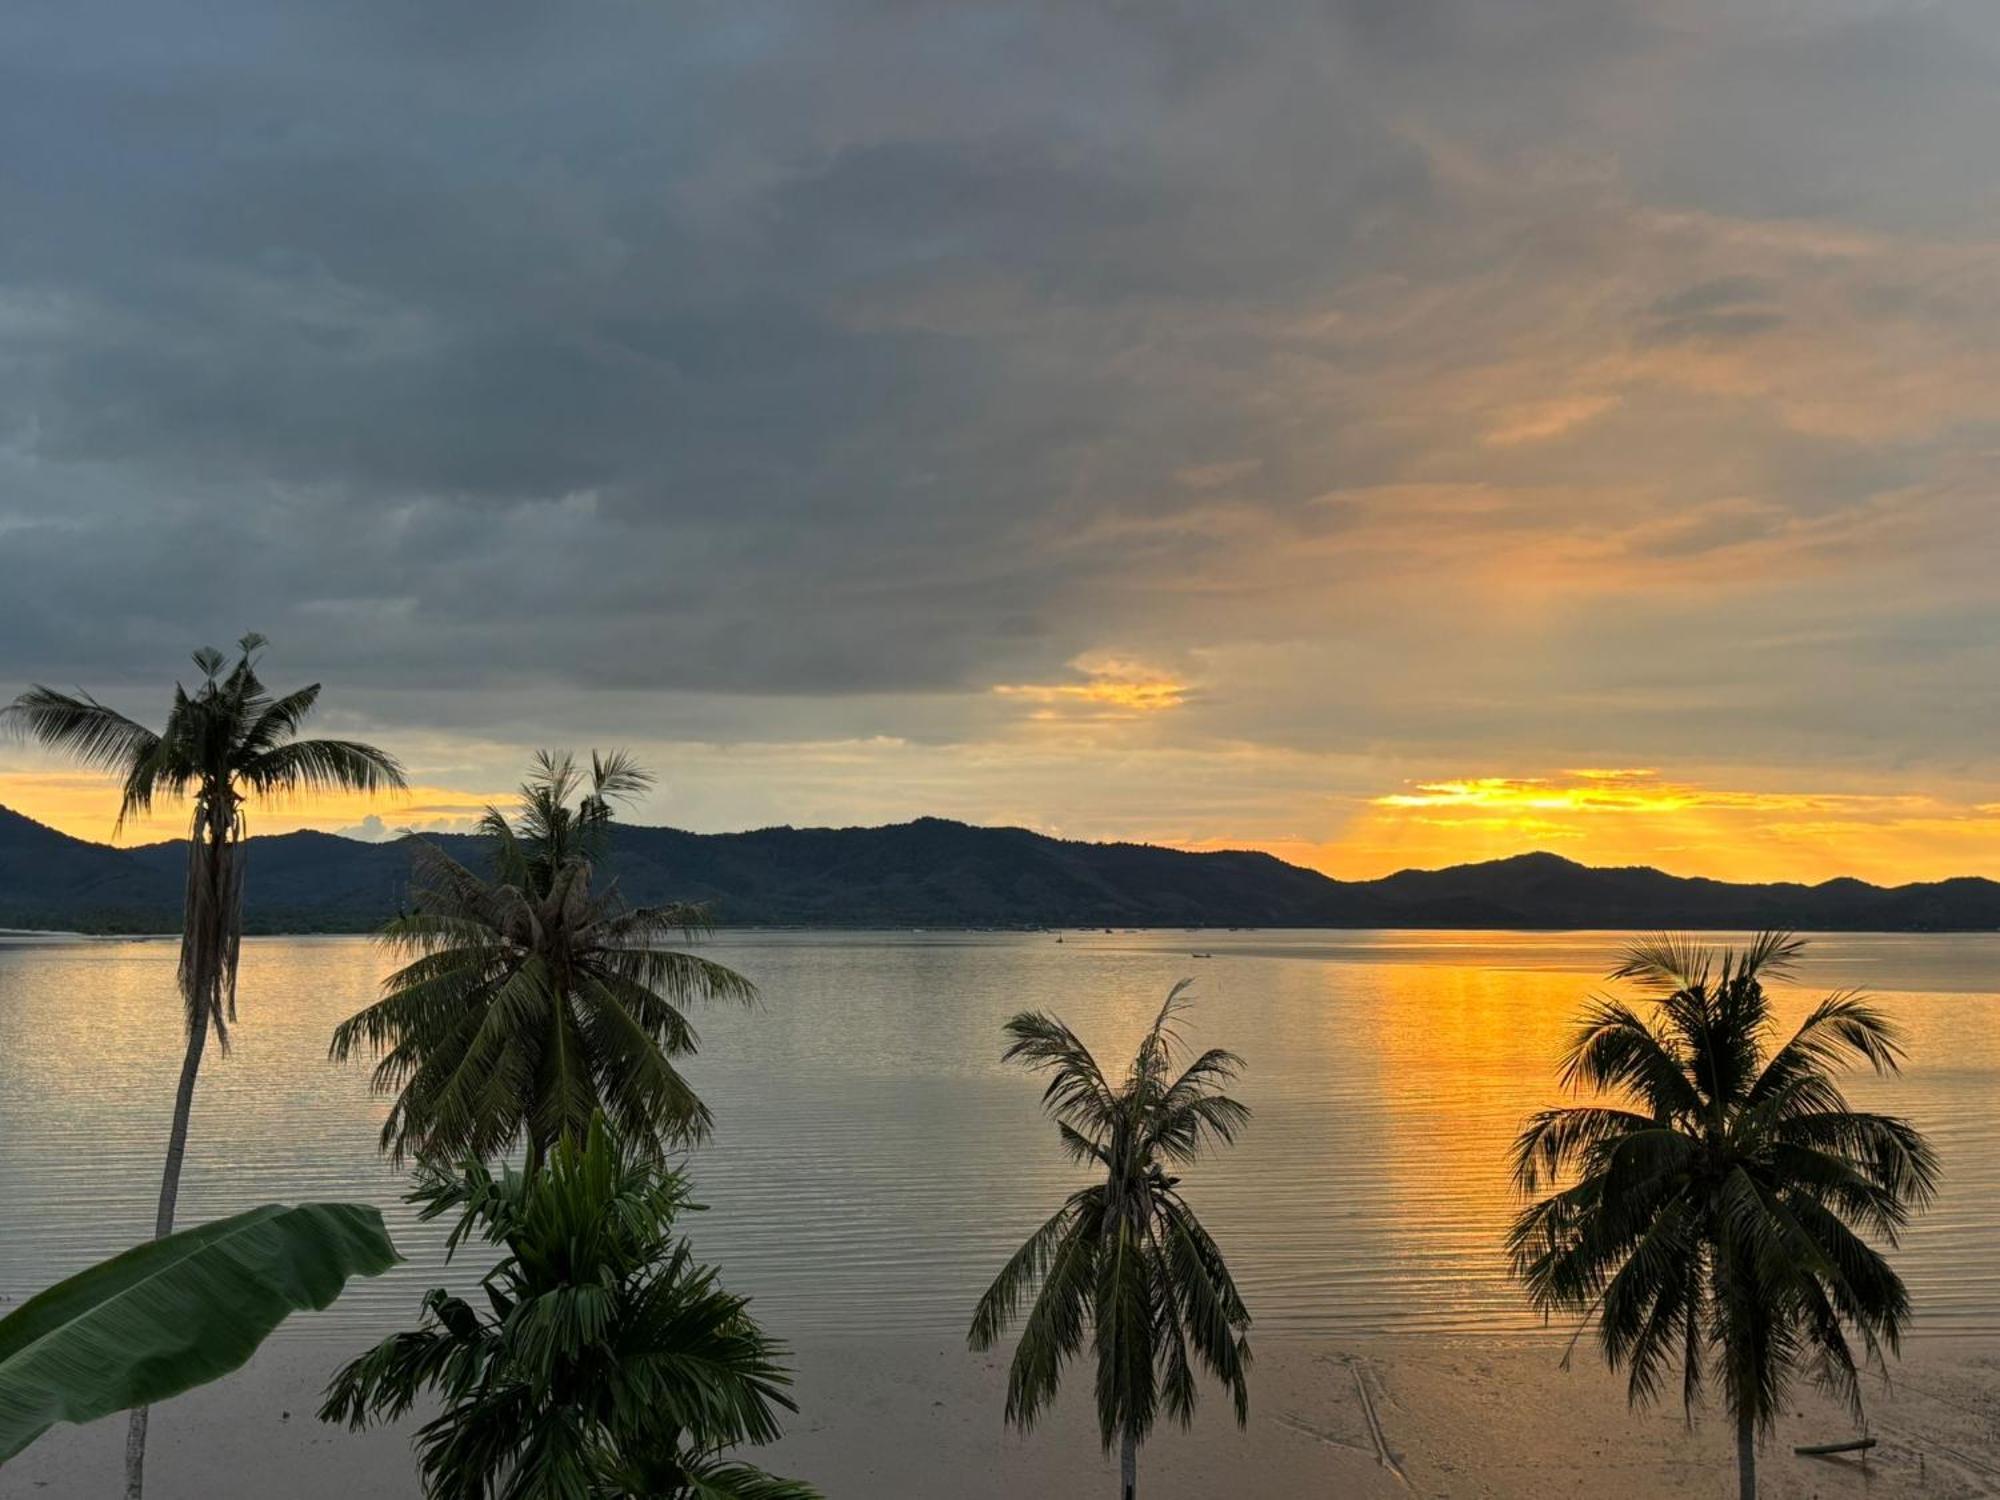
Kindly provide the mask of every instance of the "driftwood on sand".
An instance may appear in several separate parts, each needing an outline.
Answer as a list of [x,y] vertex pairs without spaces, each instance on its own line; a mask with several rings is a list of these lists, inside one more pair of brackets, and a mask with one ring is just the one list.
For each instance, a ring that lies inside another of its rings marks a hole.
[[1827,1444],[1795,1446],[1794,1453],[1800,1456],[1824,1456],[1871,1449],[1877,1445],[1878,1440],[1872,1436]]

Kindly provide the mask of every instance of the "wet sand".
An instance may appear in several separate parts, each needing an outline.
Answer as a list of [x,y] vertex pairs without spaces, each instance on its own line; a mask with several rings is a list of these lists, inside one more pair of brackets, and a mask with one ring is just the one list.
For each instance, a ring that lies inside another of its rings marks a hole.
[[[1686,1500],[1734,1495],[1733,1446],[1726,1424],[1711,1411],[1690,1434],[1675,1407],[1631,1414],[1620,1384],[1581,1350],[1571,1372],[1559,1370],[1560,1339],[1444,1336],[1332,1341],[1268,1339],[1257,1344],[1250,1426],[1239,1432],[1223,1403],[1209,1399],[1191,1433],[1166,1428],[1141,1452],[1141,1494],[1154,1500],[1206,1497],[1491,1497],[1495,1500]],[[880,1496],[993,1500],[1116,1494],[1115,1462],[1098,1451],[1086,1371],[1045,1425],[1026,1437],[1001,1427],[1004,1363],[947,1342],[899,1338],[806,1342],[797,1352],[799,1415],[761,1460],[776,1471],[812,1480],[833,1500]],[[344,1352],[318,1344],[280,1341],[234,1377],[155,1410],[149,1471],[150,1500],[284,1494],[288,1500],[411,1499],[419,1494],[405,1430],[353,1434],[323,1426],[313,1416],[317,1390]],[[1854,1435],[1845,1411],[1808,1392],[1762,1451],[1761,1492],[1769,1500],[2000,1495],[2000,1338],[1940,1337],[1911,1344],[1888,1389],[1870,1382],[1869,1429],[1881,1442],[1866,1460],[1797,1458],[1791,1447]],[[0,1472],[0,1498],[107,1496],[117,1493],[123,1418],[81,1429],[58,1428]]]

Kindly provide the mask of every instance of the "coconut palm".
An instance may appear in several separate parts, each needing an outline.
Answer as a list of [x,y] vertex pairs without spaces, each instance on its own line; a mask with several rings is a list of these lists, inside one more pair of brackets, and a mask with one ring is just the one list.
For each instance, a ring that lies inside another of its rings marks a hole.
[[489,808],[480,825],[492,848],[493,878],[479,876],[426,840],[413,842],[418,875],[414,910],[387,925],[382,940],[406,961],[385,981],[383,997],[336,1028],[330,1054],[341,1061],[366,1048],[378,1057],[373,1086],[395,1098],[380,1137],[391,1156],[490,1159],[524,1141],[531,1172],[564,1137],[579,1139],[598,1110],[607,1113],[625,1140],[657,1153],[705,1135],[711,1116],[672,1062],[695,1051],[697,1039],[684,1008],[689,999],[754,998],[752,985],[727,967],[677,948],[707,925],[702,908],[684,905],[632,907],[595,878],[616,803],[644,791],[652,778],[623,755],[592,756],[587,773],[570,756],[542,752],[522,789],[516,817]]
[[[345,740],[295,737],[320,697],[319,683],[274,696],[266,690],[255,669],[265,638],[251,633],[241,638],[236,664],[211,647],[193,653],[203,681],[191,695],[177,683],[165,726],[158,734],[88,695],[35,685],[3,712],[8,728],[88,766],[123,778],[115,830],[167,799],[188,798],[192,805],[178,979],[184,1010],[185,1053],[176,1094],[156,1219],[156,1239],[172,1232],[195,1085],[210,1033],[225,1053],[236,1012],[236,981],[242,930],[246,806],[318,791],[380,791],[405,785],[398,762],[373,746]],[[127,1500],[137,1500],[142,1491],[146,1409],[133,1412],[127,1454]]]
[[812,1490],[723,1457],[730,1447],[776,1439],[779,1409],[794,1410],[781,1350],[675,1234],[676,1216],[690,1209],[685,1181],[645,1151],[627,1150],[600,1114],[582,1139],[562,1137],[538,1173],[492,1172],[476,1159],[455,1173],[424,1164],[412,1197],[426,1220],[457,1212],[447,1254],[473,1236],[503,1251],[483,1283],[483,1308],[436,1288],[426,1295],[421,1326],[387,1339],[334,1376],[319,1416],[355,1427],[402,1418],[428,1392],[443,1408],[414,1434],[427,1496],[442,1500],[812,1500]]
[[1896,1027],[1867,999],[1844,991],[1818,1002],[1790,1038],[1778,1043],[1764,981],[1793,974],[1804,943],[1785,934],[1765,934],[1740,953],[1664,936],[1629,946],[1611,977],[1635,982],[1647,999],[1646,1012],[1611,997],[1592,1000],[1578,1024],[1561,1073],[1567,1089],[1610,1100],[1547,1110],[1532,1117],[1514,1146],[1515,1179],[1526,1194],[1551,1189],[1519,1214],[1509,1240],[1514,1268],[1539,1310],[1583,1313],[1579,1337],[1594,1317],[1605,1360],[1626,1372],[1634,1405],[1655,1399],[1677,1366],[1689,1420],[1708,1382],[1717,1380],[1736,1427],[1740,1495],[1754,1500],[1756,1439],[1771,1428],[1796,1374],[1805,1373],[1861,1413],[1859,1367],[1895,1351],[1910,1312],[1906,1287],[1871,1239],[1893,1248],[1902,1227],[1934,1194],[1939,1169],[1931,1145],[1903,1119],[1849,1109],[1835,1076],[1858,1063],[1893,1074],[1901,1054]]
[[1175,1025],[1188,1003],[1185,980],[1174,987],[1142,1040],[1121,1084],[1112,1086],[1083,1042],[1063,1022],[1043,1013],[1022,1013],[1007,1022],[1004,1058],[1049,1075],[1042,1102],[1057,1124],[1064,1151],[1102,1177],[1077,1191],[1014,1254],[979,1301],[968,1337],[973,1350],[990,1349],[1033,1294],[1009,1372],[1005,1420],[1026,1430],[1055,1398],[1065,1364],[1090,1341],[1095,1360],[1097,1412],[1104,1449],[1120,1444],[1122,1500],[1136,1494],[1137,1452],[1162,1408],[1185,1428],[1197,1404],[1196,1365],[1230,1390],[1239,1427],[1248,1420],[1249,1317],[1221,1252],[1185,1200],[1169,1168],[1192,1162],[1210,1145],[1231,1143],[1249,1116],[1248,1108],[1221,1091],[1238,1076],[1242,1060],[1220,1048],[1206,1051],[1175,1072],[1184,1050]]

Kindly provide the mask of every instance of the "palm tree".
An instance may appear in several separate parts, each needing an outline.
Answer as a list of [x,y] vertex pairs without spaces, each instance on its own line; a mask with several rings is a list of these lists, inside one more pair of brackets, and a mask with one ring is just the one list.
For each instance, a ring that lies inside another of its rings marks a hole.
[[1909,1216],[1934,1196],[1938,1162],[1926,1139],[1903,1119],[1849,1109],[1835,1074],[1860,1062],[1893,1074],[1902,1055],[1895,1026],[1868,1000],[1847,991],[1824,998],[1778,1047],[1763,981],[1794,973],[1803,941],[1771,932],[1739,954],[1665,936],[1630,945],[1611,977],[1635,982],[1652,1003],[1649,1016],[1614,998],[1593,999],[1577,1026],[1561,1075],[1569,1091],[1612,1098],[1535,1114],[1514,1145],[1514,1175],[1524,1193],[1550,1192],[1520,1212],[1508,1240],[1515,1270],[1539,1310],[1582,1313],[1579,1337],[1594,1315],[1605,1360],[1628,1371],[1628,1396],[1635,1406],[1655,1398],[1677,1363],[1689,1420],[1708,1380],[1718,1379],[1736,1426],[1740,1496],[1754,1500],[1756,1439],[1771,1429],[1796,1372],[1803,1371],[1862,1415],[1855,1336],[1865,1362],[1883,1367],[1910,1314],[1906,1287],[1866,1234],[1893,1248]]
[[[304,793],[339,790],[372,792],[405,786],[396,759],[371,746],[346,740],[295,738],[320,697],[319,683],[273,697],[258,678],[255,664],[265,638],[249,633],[234,667],[213,647],[193,653],[204,680],[192,695],[176,684],[166,724],[158,734],[82,692],[68,694],[38,684],[18,697],[3,714],[8,727],[89,767],[121,775],[122,791],[115,831],[165,798],[188,797],[192,804],[178,980],[184,1007],[185,1054],[176,1094],[156,1219],[155,1238],[172,1233],[196,1079],[211,1030],[224,1053],[235,1017],[244,885],[245,806]],[[127,1498],[138,1500],[142,1492],[147,1409],[132,1412],[127,1451]]]
[[629,907],[613,885],[594,890],[596,863],[606,848],[614,803],[642,792],[653,779],[623,755],[593,756],[587,774],[569,756],[542,752],[524,786],[516,819],[490,807],[480,824],[493,849],[494,878],[483,879],[427,841],[413,842],[419,877],[414,911],[388,924],[383,941],[407,961],[385,981],[383,997],[336,1028],[330,1054],[340,1061],[365,1048],[377,1056],[373,1087],[395,1098],[380,1139],[391,1156],[491,1159],[525,1139],[531,1173],[563,1138],[580,1139],[598,1110],[608,1114],[624,1139],[657,1154],[706,1134],[712,1118],[672,1062],[695,1051],[697,1038],[683,1008],[689,999],[753,999],[754,986],[727,967],[669,945],[705,929],[706,913],[694,906]]
[[439,1288],[427,1293],[420,1327],[390,1337],[334,1375],[319,1416],[355,1428],[404,1417],[423,1394],[436,1393],[443,1409],[414,1434],[427,1496],[447,1500],[815,1500],[812,1489],[721,1457],[733,1445],[772,1442],[779,1434],[777,1409],[794,1410],[781,1350],[674,1233],[676,1216],[692,1207],[684,1180],[644,1150],[629,1150],[600,1114],[582,1138],[562,1137],[538,1173],[492,1172],[476,1159],[454,1174],[426,1163],[411,1197],[427,1220],[457,1211],[447,1254],[473,1235],[505,1252],[482,1284],[486,1306],[478,1307]]
[[1102,1171],[1102,1180],[1076,1191],[1014,1254],[979,1301],[967,1340],[975,1351],[990,1349],[1033,1293],[1009,1372],[1006,1421],[1029,1429],[1057,1392],[1064,1366],[1090,1338],[1096,1361],[1097,1410],[1104,1451],[1120,1443],[1122,1500],[1136,1495],[1137,1452],[1161,1408],[1186,1428],[1197,1403],[1196,1363],[1230,1390],[1239,1427],[1247,1422],[1250,1319],[1221,1252],[1180,1193],[1168,1167],[1193,1162],[1209,1145],[1232,1143],[1250,1111],[1221,1090],[1238,1076],[1242,1060],[1223,1049],[1206,1050],[1175,1075],[1182,1047],[1175,1023],[1187,1004],[1187,980],[1173,987],[1116,1089],[1081,1040],[1057,1018],[1033,1011],[1009,1020],[1004,1058],[1050,1075],[1043,1099],[1070,1158]]

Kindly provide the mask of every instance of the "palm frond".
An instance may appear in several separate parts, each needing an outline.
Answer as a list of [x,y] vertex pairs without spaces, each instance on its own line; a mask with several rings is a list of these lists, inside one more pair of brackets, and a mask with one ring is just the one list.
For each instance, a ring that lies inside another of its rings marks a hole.
[[1092,1207],[1096,1190],[1087,1188],[1066,1199],[1063,1205],[1028,1237],[1003,1266],[977,1304],[968,1336],[968,1348],[982,1352],[991,1348],[1014,1321],[1024,1300],[1045,1277],[1058,1249],[1070,1233],[1079,1216]]
[[331,739],[293,740],[261,752],[245,762],[238,771],[240,781],[252,795],[268,800],[305,792],[352,791],[367,793],[406,789],[408,783],[399,762],[392,755],[361,742]]
[[1098,1261],[1104,1237],[1105,1206],[1100,1193],[1092,1195],[1073,1218],[1048,1255],[1037,1294],[1025,1318],[1010,1367],[1004,1420],[1025,1429],[1032,1426],[1056,1395],[1064,1365],[1080,1352],[1091,1327]]
[[1512,1157],[1514,1181],[1523,1192],[1531,1193],[1574,1169],[1604,1169],[1612,1149],[1629,1137],[1661,1129],[1655,1117],[1612,1108],[1579,1106],[1544,1110],[1533,1116],[1514,1142]]
[[1801,1024],[1790,1040],[1773,1054],[1749,1091],[1748,1100],[1753,1106],[1772,1094],[1818,1080],[1828,1071],[1860,1062],[1882,1075],[1897,1072],[1903,1054],[1899,1029],[1874,1002],[1856,992],[1837,992],[1821,1001]]
[[1158,1365],[1156,1280],[1141,1225],[1133,1215],[1114,1212],[1108,1219],[1097,1261],[1091,1308],[1093,1349],[1096,1362],[1096,1406],[1101,1441],[1106,1451],[1126,1433],[1142,1441],[1153,1425],[1158,1403]]
[[1176,1194],[1163,1196],[1158,1220],[1162,1237],[1164,1279],[1182,1313],[1179,1323],[1208,1372],[1229,1390],[1239,1427],[1247,1424],[1249,1351],[1246,1335],[1252,1322],[1221,1252],[1188,1205]]
[[240,739],[240,753],[256,756],[291,740],[314,710],[322,690],[321,684],[313,683],[277,698],[263,705],[247,722]]
[[1647,993],[1664,994],[1706,986],[1717,962],[1715,952],[1689,934],[1662,933],[1630,941],[1621,951],[1609,978],[1630,981]]
[[1561,1083],[1572,1092],[1587,1089],[1616,1094],[1630,1090],[1659,1118],[1698,1109],[1701,1101],[1687,1070],[1686,1062],[1669,1039],[1661,1035],[1633,1010],[1616,1000],[1601,998],[1590,1001],[1561,1062]]
[[679,1478],[691,1500],[820,1500],[819,1492],[803,1482],[775,1476],[745,1463],[692,1460],[681,1467]]
[[1050,1075],[1043,1095],[1045,1106],[1058,1118],[1083,1128],[1108,1122],[1118,1111],[1118,1101],[1098,1064],[1084,1043],[1062,1021],[1040,1012],[1023,1012],[1010,1019],[1002,1029],[1012,1039],[1002,1054],[1003,1061],[1017,1062]]
[[125,772],[153,753],[161,739],[155,732],[113,710],[86,693],[68,694],[37,684],[19,696],[0,713],[0,729],[60,752],[89,769]]
[[1788,979],[1795,976],[1807,947],[1807,940],[1790,932],[1768,930],[1757,935],[1752,944],[1734,959],[1734,973],[1737,978],[1761,981],[1769,979]]

